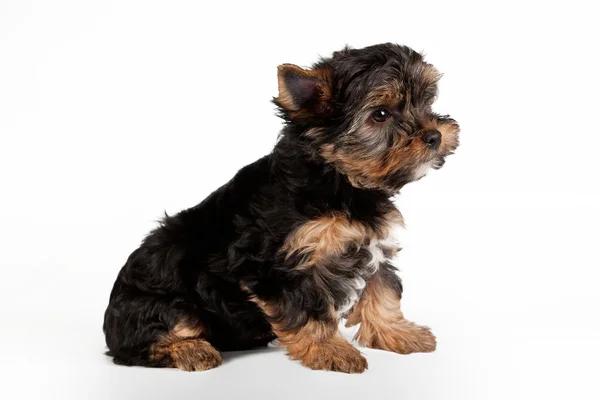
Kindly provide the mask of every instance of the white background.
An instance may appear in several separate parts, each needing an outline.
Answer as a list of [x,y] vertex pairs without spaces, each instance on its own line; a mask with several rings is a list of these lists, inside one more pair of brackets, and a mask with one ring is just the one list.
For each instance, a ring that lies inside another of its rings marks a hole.
[[[275,3],[123,0],[82,1],[0,0],[0,229],[1,393],[2,398],[187,399],[282,398],[467,399],[600,398],[599,252],[600,194],[597,159],[600,143],[598,115],[598,15],[589,2],[470,2],[279,2]],[[431,326],[439,341],[436,353],[403,356],[362,348],[370,367],[362,376],[311,371],[287,359],[281,349],[226,354],[223,366],[203,374],[116,366],[106,357],[101,325],[110,289],[120,267],[165,209],[170,214],[197,203],[243,166],[271,151],[281,125],[269,100],[276,94],[276,65],[288,62],[306,66],[346,44],[357,47],[388,41],[406,44],[421,52],[444,73],[436,110],[453,116],[462,124],[461,146],[443,169],[404,189],[397,202],[408,223],[408,235],[397,261],[405,284],[404,311],[409,319]]]

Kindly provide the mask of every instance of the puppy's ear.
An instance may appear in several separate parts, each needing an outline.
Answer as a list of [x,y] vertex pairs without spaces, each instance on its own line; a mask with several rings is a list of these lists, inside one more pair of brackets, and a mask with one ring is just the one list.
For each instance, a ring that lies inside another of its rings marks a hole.
[[278,85],[279,95],[274,100],[275,104],[279,106],[283,114],[283,116],[292,121],[305,119],[327,117],[332,111],[331,103],[332,95],[332,69],[325,67],[306,70],[292,64],[283,64],[278,67]]

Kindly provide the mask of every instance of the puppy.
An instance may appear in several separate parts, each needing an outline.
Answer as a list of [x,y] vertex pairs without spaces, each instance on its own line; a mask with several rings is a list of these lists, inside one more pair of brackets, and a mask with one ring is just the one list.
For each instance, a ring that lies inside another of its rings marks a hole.
[[360,345],[403,354],[434,351],[437,342],[429,329],[404,319],[400,306],[402,283],[390,261],[399,248],[392,236],[394,228],[403,225],[403,218],[390,199],[406,184],[421,179],[430,168],[437,169],[457,147],[459,127],[451,118],[433,113],[431,107],[437,93],[438,71],[411,48],[387,43],[360,49],[346,48],[306,69],[288,63],[278,67],[278,96],[273,100],[286,124],[272,153],[245,167],[201,203],[174,216],[167,216],[130,256],[116,278],[103,324],[109,353],[117,364],[178,368],[188,371],[208,370],[221,364],[221,351],[247,349],[265,345],[277,338],[290,357],[313,369],[360,373],[368,367],[365,357],[338,333],[338,319],[347,318],[347,326],[360,324],[355,338]]

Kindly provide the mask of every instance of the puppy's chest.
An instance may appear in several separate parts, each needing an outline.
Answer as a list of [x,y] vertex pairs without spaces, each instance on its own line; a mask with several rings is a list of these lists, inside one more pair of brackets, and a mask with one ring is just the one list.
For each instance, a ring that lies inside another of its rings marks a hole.
[[287,259],[293,259],[295,263],[294,268],[311,272],[319,283],[333,298],[336,311],[341,316],[350,310],[359,297],[370,276],[376,273],[382,263],[389,262],[400,248],[396,234],[404,225],[400,213],[394,209],[367,223],[356,219],[349,218],[346,214],[334,213],[308,221],[292,232],[285,241],[283,248]]
[[395,236],[391,234],[383,239],[372,239],[370,243],[361,247],[356,253],[352,252],[347,253],[343,258],[351,259],[352,268],[348,270],[349,274],[339,268],[335,263],[330,266],[331,276],[336,277],[330,280],[329,284],[333,292],[337,294],[333,296],[336,310],[339,317],[343,317],[349,312],[360,297],[366,285],[367,280],[376,273],[382,264],[391,262],[392,259],[400,249],[400,245]]

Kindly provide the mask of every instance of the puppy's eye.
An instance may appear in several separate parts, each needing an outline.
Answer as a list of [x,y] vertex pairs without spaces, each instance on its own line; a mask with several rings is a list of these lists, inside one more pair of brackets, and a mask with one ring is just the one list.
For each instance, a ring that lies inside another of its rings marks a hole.
[[388,120],[392,115],[391,114],[387,109],[381,108],[375,111],[372,115],[373,120],[377,122],[384,122]]

